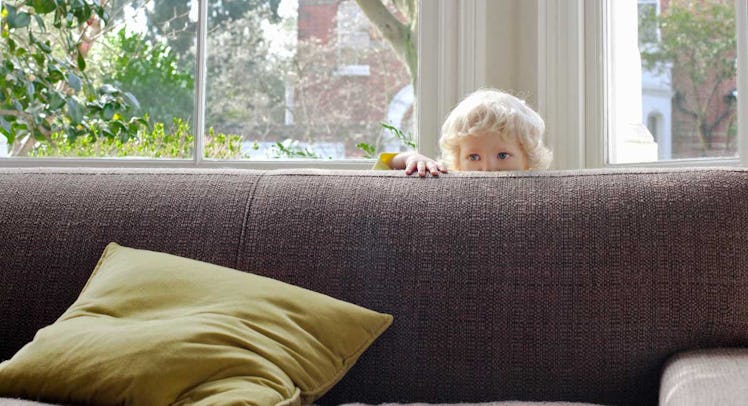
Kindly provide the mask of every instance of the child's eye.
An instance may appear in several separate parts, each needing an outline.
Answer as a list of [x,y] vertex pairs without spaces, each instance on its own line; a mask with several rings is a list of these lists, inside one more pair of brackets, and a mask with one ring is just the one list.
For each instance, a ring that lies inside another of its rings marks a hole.
[[497,154],[498,159],[503,160],[508,159],[510,157],[510,153],[505,152],[501,152]]
[[479,161],[480,159],[480,158],[479,154],[472,153],[474,154],[468,154],[468,159],[472,161]]

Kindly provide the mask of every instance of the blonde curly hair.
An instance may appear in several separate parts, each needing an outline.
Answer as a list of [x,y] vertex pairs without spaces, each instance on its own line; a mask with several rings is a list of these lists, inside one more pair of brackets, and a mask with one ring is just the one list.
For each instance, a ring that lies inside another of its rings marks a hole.
[[493,133],[505,140],[516,140],[523,149],[527,156],[529,169],[547,169],[550,165],[552,158],[552,152],[543,144],[543,137],[545,130],[544,120],[522,100],[508,93],[495,89],[479,89],[469,95],[458,104],[450,113],[443,124],[439,143],[442,153],[442,161],[451,169],[458,170],[459,142],[461,137],[469,136],[479,133]]

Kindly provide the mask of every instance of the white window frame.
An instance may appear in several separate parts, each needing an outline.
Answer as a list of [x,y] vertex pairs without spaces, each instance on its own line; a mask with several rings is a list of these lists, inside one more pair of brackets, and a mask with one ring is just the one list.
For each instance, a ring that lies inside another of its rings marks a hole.
[[[539,111],[545,119],[549,135],[549,143],[554,152],[554,169],[573,169],[611,167],[682,167],[705,166],[748,166],[748,119],[738,119],[738,159],[688,159],[629,164],[609,164],[607,143],[610,131],[605,120],[610,88],[606,82],[608,75],[602,69],[608,69],[606,52],[609,47],[605,26],[609,2],[618,0],[538,0],[538,75]],[[738,94],[748,95],[748,1],[736,0],[736,9],[738,44]],[[741,118],[748,117],[748,96],[738,97],[737,115]]]
[[[461,1],[457,0],[418,0],[419,13],[418,38],[419,50],[417,127],[418,151],[429,156],[437,157],[440,125],[446,115],[462,96],[485,82],[486,72],[486,60],[483,52],[486,48],[486,0]],[[197,135],[193,159],[101,158],[80,159],[66,158],[0,158],[0,167],[163,167],[216,168],[223,167],[257,169],[301,168],[348,169],[370,169],[374,161],[365,159],[336,161],[308,159],[276,160],[216,160],[203,158],[203,136]],[[196,56],[195,129],[203,129],[205,124],[205,89],[208,0],[199,0]]]

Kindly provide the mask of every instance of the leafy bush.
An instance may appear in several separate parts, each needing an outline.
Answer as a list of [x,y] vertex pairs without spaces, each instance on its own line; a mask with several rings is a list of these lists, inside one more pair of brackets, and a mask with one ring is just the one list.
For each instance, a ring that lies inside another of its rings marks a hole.
[[[32,1],[6,0],[2,2],[0,25],[0,135],[5,136],[11,146],[13,155],[26,155],[38,139],[50,141],[53,134],[64,133],[66,139],[72,141],[81,136],[90,135],[93,127],[100,136],[127,138],[134,135],[133,130],[138,126],[126,119],[130,108],[137,105],[136,98],[112,85],[97,83],[86,74],[86,63],[80,27],[98,19],[107,22],[108,16],[97,0],[36,0]],[[52,28],[46,29],[51,22]]]
[[[104,158],[127,157],[150,158],[192,158],[194,138],[188,123],[176,117],[169,129],[161,122],[156,123],[150,128],[142,123],[139,129],[134,136],[126,138],[114,137],[101,137],[95,129],[88,135],[69,139],[64,132],[56,132],[47,140],[38,143],[29,155],[35,157],[69,157]],[[215,134],[211,128],[205,138],[205,156],[223,159],[236,159],[243,158],[241,151],[241,137],[237,135]]]
[[137,33],[128,34],[124,28],[115,33],[106,36],[101,47],[97,47],[91,56],[91,65],[103,82],[113,84],[132,93],[139,102],[139,108],[134,113],[148,114],[154,122],[170,122],[176,117],[191,117],[194,109],[194,73],[180,69],[177,57],[169,47],[162,43],[153,43]]

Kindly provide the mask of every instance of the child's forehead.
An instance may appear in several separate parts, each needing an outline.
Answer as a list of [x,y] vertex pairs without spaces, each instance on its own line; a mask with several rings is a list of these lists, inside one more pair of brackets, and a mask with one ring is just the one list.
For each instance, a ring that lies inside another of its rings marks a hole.
[[457,138],[461,142],[465,141],[470,142],[495,142],[516,143],[520,141],[518,135],[511,131],[495,129],[475,129]]
[[485,130],[464,135],[458,138],[458,144],[461,146],[501,145],[520,145],[519,139],[516,135],[505,132]]

